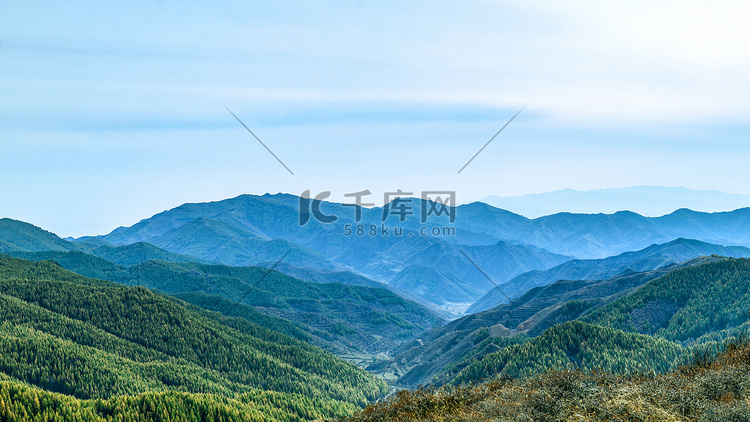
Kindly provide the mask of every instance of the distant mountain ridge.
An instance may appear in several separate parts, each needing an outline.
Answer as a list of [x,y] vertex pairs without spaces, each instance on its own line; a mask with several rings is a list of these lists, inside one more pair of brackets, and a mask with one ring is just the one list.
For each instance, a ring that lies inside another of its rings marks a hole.
[[483,232],[487,236],[544,248],[550,252],[574,256],[580,259],[596,259],[642,249],[654,244],[665,243],[679,238],[694,239],[705,242],[722,245],[750,246],[750,208],[742,208],[730,212],[706,213],[682,209],[661,217],[645,217],[629,211],[620,211],[613,214],[580,214],[562,213],[531,219],[493,208],[483,202],[458,207],[457,231]]
[[[750,232],[741,229],[750,221],[750,208],[742,208],[727,212],[708,213],[682,209],[661,217],[646,217],[630,211],[621,211],[610,214],[583,214],[563,213],[532,219],[479,202],[456,206],[456,222],[451,226],[445,216],[433,216],[424,226],[428,228],[448,226],[456,228],[456,236],[426,237],[455,244],[470,245],[490,245],[502,241],[535,246],[555,253],[582,258],[600,258],[640,249],[656,243],[664,243],[682,237],[716,244],[750,246]],[[247,195],[216,202],[184,205],[158,214],[131,227],[121,227],[106,235],[96,237],[116,245],[128,244],[165,235],[169,231],[200,218],[218,220],[251,232],[264,239],[284,239],[307,247],[327,257],[345,256],[350,245],[361,251],[382,251],[404,238],[376,236],[353,237],[360,242],[351,242],[344,238],[343,225],[355,223],[353,209],[335,203],[321,202],[321,208],[324,213],[337,215],[339,220],[331,224],[325,224],[312,220],[304,226],[299,226],[299,198],[288,194]],[[414,214],[398,225],[408,233],[420,229],[419,214],[422,204],[414,202]],[[362,209],[362,225],[381,224],[382,208]],[[398,220],[389,217],[385,224],[392,224]]]
[[207,263],[212,262],[192,256],[185,255],[168,251],[147,243],[141,242],[120,246],[113,246],[103,241],[92,238],[86,242],[73,242],[62,239],[53,233],[25,222],[5,218],[0,220],[0,253],[17,252],[47,252],[51,251],[66,252],[84,252],[113,262],[120,265],[129,266],[153,260],[163,260],[173,262],[196,262]]
[[509,301],[500,291],[501,290],[512,299],[519,297],[534,287],[544,286],[559,280],[598,280],[610,278],[629,271],[638,272],[655,270],[673,264],[681,263],[690,259],[708,255],[719,255],[738,258],[750,257],[750,248],[742,247],[727,247],[689,239],[680,238],[664,244],[655,244],[639,251],[627,252],[619,255],[597,260],[572,260],[547,270],[530,271],[520,275],[490,291],[466,311],[470,313],[483,311]]
[[750,195],[730,194],[714,190],[695,190],[682,187],[638,186],[634,187],[582,191],[567,189],[543,193],[508,197],[490,196],[481,201],[496,207],[504,209],[532,218],[564,212],[579,213],[600,213],[611,214],[618,211],[627,210],[646,216],[662,216],[683,208],[705,212],[714,212],[729,211],[750,206]]
[[[493,288],[492,282],[500,284],[528,271],[546,270],[572,259],[599,259],[683,238],[721,245],[750,246],[750,208],[713,214],[681,209],[663,217],[645,217],[627,210],[609,214],[580,214],[562,213],[531,219],[481,203],[466,204],[454,208],[456,220],[451,223],[447,215],[432,215],[427,222],[420,221],[421,211],[430,204],[413,198],[412,213],[402,221],[382,208],[361,209],[361,222],[355,219],[355,209],[331,202],[320,202],[321,210],[325,215],[335,215],[339,220],[329,224],[312,219],[300,226],[300,197],[286,194],[246,195],[215,202],[183,205],[143,220],[131,227],[120,227],[108,235],[78,239],[75,244],[89,251],[95,246],[124,246],[146,241],[172,253],[186,254],[205,261],[216,261],[229,265],[252,265],[274,263],[287,253],[283,261],[296,267],[332,271],[350,271],[380,282],[391,283],[439,306],[464,301],[463,309]],[[430,278],[443,285],[426,294],[429,284],[412,274],[414,266],[428,268],[435,272]],[[359,224],[368,229],[357,232],[351,229]],[[391,229],[384,234],[379,229],[386,226]],[[433,229],[442,234],[431,235]],[[397,226],[401,235],[394,233]]]

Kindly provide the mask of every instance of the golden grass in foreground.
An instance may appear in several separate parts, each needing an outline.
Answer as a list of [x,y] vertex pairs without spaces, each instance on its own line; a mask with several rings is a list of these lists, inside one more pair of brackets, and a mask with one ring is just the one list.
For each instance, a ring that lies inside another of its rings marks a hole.
[[533,378],[494,380],[480,384],[449,388],[402,391],[388,399],[372,405],[346,421],[395,421],[399,422],[416,421],[727,421],[750,421],[750,342],[744,337],[726,343],[722,353],[714,356],[697,354],[693,364],[664,375],[650,376],[623,376],[599,372],[563,371],[551,371]]

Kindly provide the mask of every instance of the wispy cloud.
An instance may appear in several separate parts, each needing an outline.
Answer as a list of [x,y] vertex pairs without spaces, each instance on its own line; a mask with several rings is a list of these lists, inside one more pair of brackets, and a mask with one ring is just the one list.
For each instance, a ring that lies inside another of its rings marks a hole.
[[[101,199],[103,214],[136,220],[155,210],[141,203],[154,200],[161,207],[245,192],[285,191],[298,193],[315,187],[340,191],[441,188],[460,190],[463,200],[574,187],[580,189],[649,184],[679,185],[747,193],[749,148],[746,144],[750,106],[750,29],[750,5],[740,1],[698,2],[588,1],[470,2],[287,3],[231,2],[220,4],[168,1],[109,4],[98,2],[38,2],[4,1],[0,7],[0,115],[0,179],[21,181],[6,187],[0,213],[20,217],[31,212],[51,222],[57,217],[39,210],[55,208],[29,202],[28,190],[60,201],[86,193]],[[220,104],[227,103],[299,175],[303,187],[248,144]],[[472,162],[471,175],[458,182],[442,174],[459,166],[498,129],[525,102],[533,105],[518,117],[501,148],[488,148]],[[68,212],[95,221],[94,212],[71,204]],[[97,170],[94,175],[73,171],[72,167]],[[135,179],[142,185],[140,192],[128,185]]]

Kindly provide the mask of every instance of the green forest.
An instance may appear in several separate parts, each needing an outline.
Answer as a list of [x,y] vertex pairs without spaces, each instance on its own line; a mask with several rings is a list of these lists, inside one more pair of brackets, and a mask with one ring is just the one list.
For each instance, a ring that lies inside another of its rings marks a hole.
[[[239,317],[336,352],[342,348],[359,351],[376,341],[380,349],[394,348],[404,339],[409,339],[427,329],[440,325],[444,320],[426,307],[402,298],[386,288],[345,285],[338,283],[320,283],[304,281],[279,272],[260,267],[231,267],[223,265],[158,261],[147,261],[126,267],[96,256],[80,252],[49,251],[45,252],[9,252],[14,256],[35,261],[52,260],[68,270],[85,276],[131,286],[142,286],[175,296],[185,301],[207,309]],[[240,304],[249,306],[233,306],[249,291]],[[253,307],[264,308],[267,312],[258,312]],[[261,279],[261,283],[252,288]]]
[[83,277],[63,269],[54,262],[33,262],[0,256],[0,370],[9,381],[27,384],[30,389],[26,390],[7,385],[8,393],[28,397],[38,394],[34,387],[65,396],[44,394],[47,403],[57,403],[64,408],[109,418],[103,409],[133,410],[142,403],[153,401],[153,405],[163,408],[188,400],[203,411],[236,413],[237,409],[259,400],[269,406],[280,403],[280,420],[309,419],[310,415],[326,417],[348,414],[386,393],[386,385],[380,380],[316,347],[241,319],[230,319],[140,287],[129,287]]
[[750,329],[750,259],[725,259],[719,261],[676,269],[650,282],[631,293],[600,307],[574,300],[562,305],[561,309],[575,308],[575,313],[584,313],[577,320],[555,325],[537,336],[490,337],[487,328],[476,330],[474,351],[452,365],[435,379],[437,384],[449,383],[453,385],[498,377],[529,377],[549,370],[578,369],[637,374],[652,373],[664,373],[677,367],[700,351],[713,350],[725,339],[745,333]]
[[678,342],[689,344],[707,333],[714,332],[741,325],[750,319],[750,259],[730,259],[718,262],[688,267],[670,272],[664,276],[650,282],[637,291],[592,312],[582,319],[588,323],[615,328],[627,331],[642,332]]
[[685,348],[666,340],[636,333],[626,333],[615,329],[597,326],[578,321],[574,321],[554,326],[538,337],[530,338],[525,342],[505,347],[497,352],[489,354],[473,362],[459,373],[453,381],[454,385],[500,375],[505,375],[514,377],[534,375],[550,369],[562,370],[567,369],[600,370],[617,373],[636,373],[665,372],[682,359]]

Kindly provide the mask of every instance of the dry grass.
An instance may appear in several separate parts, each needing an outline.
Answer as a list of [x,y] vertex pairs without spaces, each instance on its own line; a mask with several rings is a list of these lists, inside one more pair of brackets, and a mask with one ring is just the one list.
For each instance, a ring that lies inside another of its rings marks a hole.
[[370,406],[360,413],[346,420],[351,422],[410,421],[687,421],[750,421],[750,341],[743,337],[726,342],[722,352],[717,354],[697,354],[693,363],[665,375],[649,376],[633,376],[615,375],[603,372],[553,371],[528,379],[498,379],[476,385],[400,392],[388,399]]

